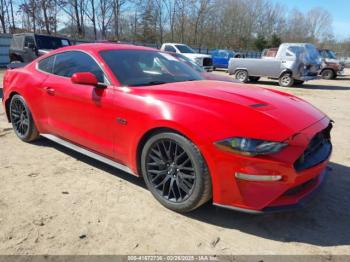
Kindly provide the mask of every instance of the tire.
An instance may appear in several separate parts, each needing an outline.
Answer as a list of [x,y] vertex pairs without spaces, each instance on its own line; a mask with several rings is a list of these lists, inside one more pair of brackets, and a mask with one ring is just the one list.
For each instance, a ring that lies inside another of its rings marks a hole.
[[297,85],[303,85],[304,83],[304,81],[298,80],[294,80],[294,84]]
[[330,80],[335,78],[335,74],[333,70],[329,69],[326,69],[322,71],[321,75],[323,79]]
[[294,82],[294,79],[293,79],[291,74],[289,73],[285,73],[281,75],[279,79],[279,85],[283,87],[289,87],[293,86]]
[[238,70],[237,72],[236,70],[235,77],[238,81],[239,81],[243,83],[247,83],[249,80],[249,76],[247,71],[245,70]]
[[252,82],[258,82],[260,78],[260,77],[249,76],[249,81]]
[[33,141],[39,137],[39,133],[36,127],[31,113],[25,101],[22,96],[18,95],[14,95],[10,101],[9,112],[11,122],[16,135],[24,142],[29,142]]
[[150,138],[145,144],[142,151],[141,160],[141,169],[146,185],[153,195],[163,206],[176,212],[185,213],[194,210],[211,199],[212,193],[211,178],[205,162],[199,150],[190,140],[179,134],[168,132],[164,133],[159,133]]

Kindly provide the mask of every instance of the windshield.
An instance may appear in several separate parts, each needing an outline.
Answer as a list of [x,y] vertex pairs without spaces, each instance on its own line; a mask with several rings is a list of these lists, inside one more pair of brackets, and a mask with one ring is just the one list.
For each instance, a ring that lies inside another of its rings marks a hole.
[[101,51],[100,54],[121,84],[125,86],[137,86],[156,85],[175,82],[203,80],[203,79],[197,72],[187,65],[168,54],[154,51],[136,50],[107,50],[105,51]]
[[51,50],[70,45],[69,39],[59,38],[47,36],[36,35],[35,38],[38,49],[47,49]]
[[195,70],[200,73],[205,72],[205,70],[197,64],[194,61],[183,55],[178,53],[170,53],[171,55],[175,57],[180,61],[181,61],[185,63],[191,67]]
[[321,60],[320,54],[319,53],[314,45],[308,44],[305,47],[306,51],[306,55],[310,62],[311,61],[320,62]]
[[193,49],[186,45],[175,45],[178,50],[182,53],[195,53],[195,51]]
[[336,53],[334,51],[330,50],[322,50],[320,53],[323,58],[334,59],[336,59]]

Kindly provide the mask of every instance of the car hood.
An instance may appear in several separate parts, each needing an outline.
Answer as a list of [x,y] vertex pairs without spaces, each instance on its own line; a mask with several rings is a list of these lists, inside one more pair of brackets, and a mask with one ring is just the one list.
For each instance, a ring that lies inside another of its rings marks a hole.
[[200,72],[201,76],[207,80],[220,81],[231,82],[235,83],[239,83],[239,81],[227,76],[215,74],[216,73],[206,72]]
[[53,50],[51,49],[38,49],[38,51],[39,55],[43,55],[48,53]]
[[328,63],[331,63],[340,64],[340,60],[336,59],[327,58],[324,60]]
[[248,137],[255,137],[258,129],[261,136],[258,138],[279,141],[284,140],[317,122],[324,118],[326,115],[307,102],[292,95],[274,90],[254,86],[250,86],[234,83],[204,80],[206,81],[201,81],[174,83],[150,87],[145,88],[145,92],[157,99],[172,104],[178,104],[200,110],[213,116],[217,119],[218,127],[228,130],[233,134],[238,130],[244,135]]
[[191,59],[202,58],[211,58],[211,55],[202,54],[194,53],[183,53],[183,55]]

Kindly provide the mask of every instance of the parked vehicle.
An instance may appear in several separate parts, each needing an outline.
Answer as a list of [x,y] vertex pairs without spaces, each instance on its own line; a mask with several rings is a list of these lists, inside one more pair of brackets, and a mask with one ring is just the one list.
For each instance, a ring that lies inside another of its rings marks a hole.
[[213,63],[211,55],[201,54],[195,52],[192,48],[187,45],[183,44],[171,43],[164,43],[161,47],[161,51],[169,52],[178,53],[182,54],[190,59],[202,67],[207,71],[213,71]]
[[327,49],[319,49],[319,52],[322,58],[322,61],[320,73],[323,79],[328,79],[326,80],[334,79],[338,76],[344,74],[344,69],[345,65],[341,61],[337,59],[336,54],[334,51]]
[[22,33],[20,34],[13,34],[12,40],[10,46],[9,53],[10,61],[11,63],[16,62],[16,63],[23,62],[25,63],[33,61],[36,58],[42,55],[47,53],[52,50],[62,47],[71,45],[70,40],[66,38],[30,33]]
[[52,51],[22,68],[7,70],[4,76],[4,89],[3,106],[17,136],[27,143],[42,136],[134,175],[143,177],[147,186],[156,199],[166,207],[178,212],[187,212],[197,208],[211,199],[215,205],[242,211],[258,213],[292,206],[297,204],[317,188],[323,180],[332,149],[330,138],[332,123],[326,115],[305,101],[292,95],[273,90],[226,82],[206,81],[195,71],[172,56],[154,49],[130,45],[100,44],[81,44]]
[[242,55],[233,51],[224,49],[216,49],[218,50],[213,50],[211,53],[213,61],[213,68],[214,70],[218,68],[228,69],[229,61],[231,58],[241,58]]
[[178,53],[167,52],[171,55],[181,61],[185,63],[193,69],[199,73],[200,73],[203,78],[207,80],[219,81],[232,82],[238,82],[238,81],[233,79],[233,78],[227,76],[215,74],[214,73],[205,71],[204,69],[187,57],[182,54]]
[[228,73],[234,74],[239,81],[245,83],[249,81],[255,82],[259,80],[260,77],[264,76],[273,79],[278,79],[280,86],[289,87],[295,84],[301,84],[305,81],[316,79],[320,68],[321,59],[317,50],[314,45],[305,43],[285,43],[280,45],[277,52],[275,52],[275,57],[271,51],[269,55],[263,55],[261,59],[240,59],[236,58],[230,60]]

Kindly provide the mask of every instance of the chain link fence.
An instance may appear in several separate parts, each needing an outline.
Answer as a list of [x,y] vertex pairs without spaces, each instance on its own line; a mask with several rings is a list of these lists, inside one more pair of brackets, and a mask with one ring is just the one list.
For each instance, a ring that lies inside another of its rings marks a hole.
[[[9,49],[12,37],[12,34],[0,34],[0,67],[5,67],[10,62],[9,57]],[[247,58],[260,58],[262,53],[257,51],[241,50],[231,50],[241,54]],[[158,44],[147,43],[131,41],[125,42],[127,41],[117,42],[119,43],[128,44],[132,44],[136,45],[149,47],[159,49],[162,47]],[[341,52],[337,52],[337,57],[342,61],[344,61],[347,67],[350,67],[350,52],[343,52],[339,51]],[[204,54],[209,54],[216,49],[211,49],[204,47],[192,47],[196,52]],[[73,44],[77,44],[90,43],[94,41],[77,39],[70,39]],[[106,41],[99,41],[102,42],[108,42]]]

